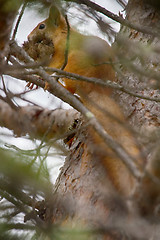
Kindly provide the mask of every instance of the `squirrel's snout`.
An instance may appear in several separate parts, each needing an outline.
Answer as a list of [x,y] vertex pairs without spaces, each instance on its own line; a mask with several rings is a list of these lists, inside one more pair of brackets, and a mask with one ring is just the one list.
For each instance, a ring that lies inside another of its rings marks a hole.
[[29,34],[27,38],[29,40],[27,41],[32,41],[33,37],[32,34]]

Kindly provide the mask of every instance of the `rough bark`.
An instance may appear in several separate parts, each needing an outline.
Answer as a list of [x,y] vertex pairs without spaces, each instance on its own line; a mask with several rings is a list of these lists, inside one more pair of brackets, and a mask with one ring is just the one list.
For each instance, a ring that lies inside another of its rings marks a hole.
[[[58,196],[66,202],[69,202],[70,207],[70,211],[68,212],[68,216],[71,216],[73,222],[78,222],[84,226],[90,227],[108,239],[120,239],[123,235],[119,229],[119,223],[122,223],[125,232],[125,226],[127,219],[128,210],[126,202],[121,199],[120,195],[116,193],[111,182],[110,181],[105,170],[98,160],[100,158],[97,156],[93,157],[93,152],[91,152],[90,143],[91,140],[87,133],[87,129],[82,129],[84,130],[78,132],[77,137],[72,146],[70,150],[70,155],[66,158],[65,163],[58,178],[55,186]],[[59,217],[59,216],[55,216],[58,218],[53,217],[55,223]],[[123,215],[123,221],[119,220]],[[64,214],[61,212],[60,216]],[[96,148],[99,146],[95,146]]]
[[[123,48],[123,42],[122,41],[120,55],[121,57],[122,52],[126,59],[123,59],[124,63],[122,67],[122,76],[118,75],[118,82],[125,86],[135,88],[135,92],[138,92],[145,95],[147,92],[149,96],[159,97],[159,91],[157,88],[159,84],[152,73],[158,72],[160,58],[158,53],[159,43],[160,45],[159,39],[154,37],[151,35],[144,34],[133,29],[128,28],[123,26],[117,38],[117,43],[121,40],[125,42],[125,38],[127,42]],[[150,134],[160,126],[160,104],[156,102],[149,101],[129,96],[129,95],[121,92],[117,93],[116,91],[116,97],[121,105],[128,120],[131,124],[135,128],[145,134],[145,142],[147,135],[146,133]],[[159,30],[158,28],[160,20],[160,14],[159,10],[150,5],[143,0],[139,1],[130,1],[126,9],[127,15],[127,19],[131,22],[145,27],[152,28],[158,32]],[[127,66],[127,62],[132,60],[133,58],[132,65]],[[146,73],[151,72],[151,77]],[[133,68],[135,65],[135,69]]]

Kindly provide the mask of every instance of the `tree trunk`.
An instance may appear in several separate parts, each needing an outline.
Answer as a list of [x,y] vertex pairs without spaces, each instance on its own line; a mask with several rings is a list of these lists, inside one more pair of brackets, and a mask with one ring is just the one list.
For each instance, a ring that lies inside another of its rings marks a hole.
[[[123,76],[118,75],[118,82],[127,87],[135,88],[135,92],[152,97],[160,97],[159,91],[157,87],[159,88],[159,83],[153,71],[158,72],[160,58],[158,53],[159,43],[160,45],[159,39],[154,37],[151,35],[144,34],[133,29],[122,26],[120,32],[117,37],[117,42],[127,39],[127,44],[123,45],[121,43],[122,52],[120,53],[120,57],[123,52],[124,56],[122,70]],[[160,104],[155,101],[150,101],[133,97],[127,94],[121,92],[117,93],[116,91],[116,97],[120,103],[123,108],[128,120],[134,128],[135,127],[138,131],[141,130],[144,134],[147,129],[147,133],[159,127],[160,121]],[[148,29],[154,30],[158,32],[158,28],[160,20],[160,10],[155,8],[144,0],[137,1],[135,0],[131,0],[128,4],[126,11],[127,15],[126,18],[131,22],[137,25],[141,26],[143,31],[143,27],[148,27]],[[132,61],[132,65],[126,63],[129,61]]]
[[[120,221],[123,225],[122,229],[128,232],[133,239],[139,239],[142,233],[143,239],[149,239],[153,234],[153,230],[150,224],[144,219],[139,217],[144,217],[150,213],[153,217],[157,202],[159,187],[154,185],[150,178],[144,177],[136,193],[134,199],[139,210],[138,219],[136,223],[136,207],[133,214],[128,209],[128,205],[115,192],[103,168],[91,153],[88,146],[90,140],[86,134],[86,132],[80,131],[75,142],[72,147],[71,152],[66,160],[56,184],[58,192],[63,199],[69,198],[74,209],[73,214],[78,218],[85,219],[88,225],[92,224],[99,228],[103,228],[107,231],[110,226],[109,235],[118,229]],[[117,48],[117,57],[120,63],[117,73],[117,81],[127,88],[134,89],[137,94],[146,95],[150,97],[159,97],[159,82],[154,76],[159,67],[160,58],[158,53],[159,39],[152,36],[123,26],[116,39],[115,48]],[[160,122],[159,114],[160,110],[160,104],[155,101],[150,101],[138,98],[122,92],[116,92],[113,97],[119,102],[123,109],[128,122],[133,126],[136,131],[140,131],[140,138],[145,147],[145,151],[155,154],[156,147],[159,136],[157,133]],[[158,31],[160,19],[160,11],[143,0],[130,0],[126,9],[127,14],[126,17],[130,22],[141,27],[147,27],[152,30]],[[141,233],[141,223],[139,224],[140,219],[145,222],[147,230]],[[125,223],[128,211],[130,216],[130,222]],[[148,170],[153,173],[156,167],[152,167]],[[118,239],[122,239],[122,235],[118,235]],[[117,239],[117,236],[112,235],[113,239]],[[154,163],[155,158],[150,157]],[[143,189],[142,193],[138,191]],[[146,166],[150,165],[150,161]],[[131,228],[130,224],[134,226]]]

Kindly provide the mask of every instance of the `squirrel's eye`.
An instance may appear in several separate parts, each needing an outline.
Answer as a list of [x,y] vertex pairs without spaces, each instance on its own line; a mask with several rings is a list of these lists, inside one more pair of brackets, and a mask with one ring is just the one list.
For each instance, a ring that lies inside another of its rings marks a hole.
[[41,25],[40,23],[39,29],[44,29],[45,28],[45,24],[43,22]]

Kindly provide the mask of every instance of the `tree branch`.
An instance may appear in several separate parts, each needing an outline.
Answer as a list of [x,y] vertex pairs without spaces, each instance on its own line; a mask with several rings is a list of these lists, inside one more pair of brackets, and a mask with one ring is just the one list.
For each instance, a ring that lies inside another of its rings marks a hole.
[[[101,86],[112,88],[118,90],[127,94],[131,96],[150,101],[159,102],[160,102],[160,98],[156,97],[152,97],[147,94],[144,95],[139,93],[137,88],[135,94],[135,89],[129,88],[120,84],[119,83],[108,80],[103,81],[102,79],[87,77],[73,73],[68,72],[60,69],[49,67],[40,67],[44,70],[48,72],[61,74],[54,77],[62,78],[64,77],[70,79],[84,81],[89,83],[93,83],[97,84]],[[37,74],[38,68],[41,66],[38,64],[31,63],[33,64],[20,65],[16,66],[16,72],[14,66],[6,68],[5,73],[11,75],[16,78],[22,78],[39,86],[43,88],[44,88],[44,81],[43,81],[39,79],[34,75],[33,79],[29,76],[33,74]],[[143,71],[143,69],[140,69],[136,66],[132,64],[126,63],[126,65],[132,67],[135,71],[135,67],[138,72],[143,75],[154,78],[154,79],[159,80],[159,76],[156,72],[150,71]],[[25,71],[27,69],[32,69],[34,70],[29,70],[29,72]],[[21,73],[20,75],[21,69],[23,69],[23,74]],[[39,84],[37,84],[37,81],[39,81]],[[141,91],[141,90],[142,89],[138,90]],[[25,74],[25,79],[24,77]]]
[[80,113],[73,109],[65,110],[61,109],[51,110],[40,108],[41,107],[31,106],[21,107],[16,111],[13,109],[6,103],[1,100],[0,101],[0,125],[9,129],[13,130],[16,135],[18,136],[22,136],[28,134],[32,137],[39,137],[37,138],[43,137],[43,136],[47,131],[48,133],[46,139],[54,138],[58,138],[66,136],[69,131],[70,128],[74,122],[75,119],[80,119]]

